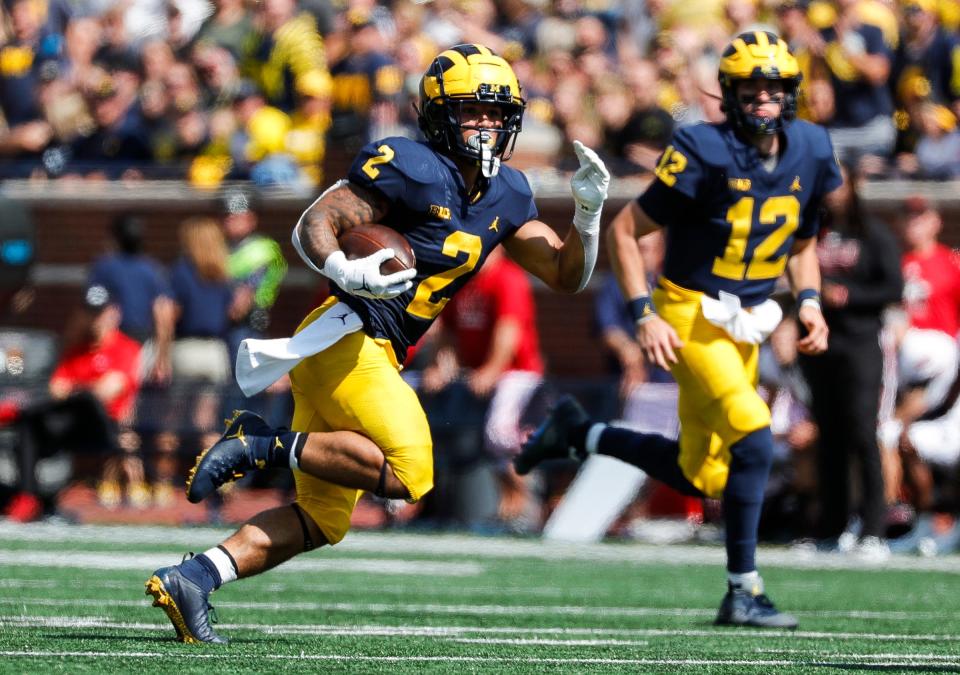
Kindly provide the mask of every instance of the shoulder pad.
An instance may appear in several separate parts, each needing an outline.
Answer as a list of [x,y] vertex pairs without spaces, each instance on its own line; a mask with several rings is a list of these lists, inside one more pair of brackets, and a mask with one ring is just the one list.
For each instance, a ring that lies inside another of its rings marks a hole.
[[440,179],[445,168],[434,150],[426,143],[414,141],[404,137],[389,137],[375,141],[371,145],[378,147],[382,145],[388,145],[395,153],[392,163],[395,168],[406,177],[422,184],[436,183]]
[[794,120],[788,127],[788,134],[798,141],[805,144],[808,152],[818,159],[833,159],[833,153],[828,132],[825,127],[802,120]]
[[671,144],[685,155],[688,161],[694,159],[704,164],[718,166],[727,164],[730,151],[723,133],[723,125],[703,123],[698,123],[676,129]]
[[518,170],[502,164],[498,175],[509,189],[525,197],[532,197],[533,193],[532,189],[525,174]]

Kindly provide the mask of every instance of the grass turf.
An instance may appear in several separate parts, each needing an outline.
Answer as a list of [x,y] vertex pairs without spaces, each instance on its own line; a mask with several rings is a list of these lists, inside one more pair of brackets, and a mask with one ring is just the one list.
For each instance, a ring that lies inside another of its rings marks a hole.
[[164,614],[143,593],[143,582],[154,568],[177,561],[184,550],[200,551],[218,542],[226,531],[152,528],[93,528],[0,525],[0,672],[175,672],[179,673],[316,671],[329,672],[686,672],[695,673],[884,671],[889,672],[960,672],[960,558],[933,570],[905,558],[874,569],[816,569],[837,564],[836,556],[808,559],[803,569],[790,565],[790,552],[781,551],[777,565],[760,564],[769,592],[779,606],[800,616],[799,632],[715,628],[711,623],[723,592],[722,551],[701,547],[640,547],[635,545],[553,546],[531,540],[358,533],[336,548],[310,553],[264,575],[228,585],[211,596],[221,622],[214,628],[232,640],[227,647],[178,644]]

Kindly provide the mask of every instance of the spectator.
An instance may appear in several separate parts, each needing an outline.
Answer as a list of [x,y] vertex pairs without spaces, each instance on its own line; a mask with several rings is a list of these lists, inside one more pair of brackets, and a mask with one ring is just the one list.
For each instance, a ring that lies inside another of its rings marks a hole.
[[340,144],[346,144],[348,154],[373,137],[380,137],[381,129],[373,130],[372,125],[374,115],[380,119],[398,120],[397,99],[402,90],[403,80],[400,70],[385,49],[385,37],[369,12],[357,10],[348,13],[349,50],[330,70],[333,80],[333,116],[330,136]]
[[228,50],[234,58],[239,60],[244,54],[247,44],[253,37],[254,27],[249,13],[242,0],[214,0],[214,12],[204,22],[200,29],[196,38],[196,43],[209,43]]
[[251,82],[247,81],[241,84],[236,93],[233,106],[237,127],[230,142],[233,167],[242,175],[248,176],[258,185],[279,185],[294,186],[303,185],[307,182],[296,162],[287,150],[287,138],[292,125],[291,118],[278,108],[266,105],[264,98]]
[[960,97],[960,80],[957,76],[956,65],[960,56],[960,41],[941,26],[937,14],[937,0],[906,0],[902,5],[903,19],[899,45],[894,55],[890,84],[898,99],[898,107],[903,107],[902,91],[912,78],[921,77],[924,82],[924,95],[933,102],[952,107],[954,115],[960,114],[960,105],[956,105]]
[[169,277],[174,307],[172,317],[175,322],[173,345],[160,345],[160,354],[168,353],[172,373],[170,395],[161,423],[162,429],[156,443],[158,451],[163,451],[157,458],[156,469],[157,491],[169,495],[173,478],[177,471],[177,459],[173,452],[182,444],[185,435],[200,433],[200,445],[208,446],[217,438],[222,390],[231,377],[231,366],[227,344],[233,295],[228,273],[228,252],[222,231],[215,220],[197,217],[186,220],[180,226],[181,255],[173,266]]
[[484,265],[469,284],[446,305],[442,323],[446,339],[434,364],[424,370],[421,389],[427,394],[445,396],[444,391],[458,377],[462,376],[475,404],[486,408],[483,430],[483,443],[487,462],[492,463],[499,483],[499,518],[510,530],[530,532],[540,528],[540,505],[534,494],[535,480],[516,475],[511,463],[525,435],[522,420],[543,380],[543,364],[535,320],[536,316],[532,287],[523,269],[507,258],[499,247],[489,253]]
[[[119,309],[121,318],[120,329],[124,334],[144,345],[141,360],[144,376],[153,381],[165,381],[169,375],[169,364],[157,362],[157,330],[162,331],[171,323],[167,317],[172,309],[167,279],[159,263],[143,252],[144,222],[138,218],[127,215],[117,217],[110,226],[114,249],[93,261],[87,284],[104,286]],[[169,342],[169,336],[162,336],[158,342]]]
[[252,50],[246,51],[241,62],[241,71],[256,82],[270,104],[284,111],[292,110],[295,100],[295,85],[300,78],[310,73],[327,71],[323,41],[318,33],[314,18],[308,12],[299,12],[296,0],[265,0],[257,5],[257,21],[261,31]]
[[620,147],[626,159],[639,170],[648,172],[653,170],[659,157],[673,132],[674,120],[658,103],[659,85],[658,69],[654,63],[648,60],[641,60],[627,67],[626,80],[633,94],[633,107],[630,115],[614,141],[615,147]]
[[945,106],[929,102],[925,102],[919,106],[919,126],[920,136],[915,146],[916,170],[917,178],[932,180],[950,180],[960,176],[960,132],[957,128],[957,120],[953,112]]
[[866,555],[882,555],[886,552],[884,487],[877,433],[883,361],[879,339],[883,310],[901,298],[903,284],[899,263],[900,252],[895,240],[883,222],[866,215],[862,206],[857,176],[845,169],[843,185],[826,199],[828,217],[816,249],[822,276],[822,303],[830,334],[828,350],[815,359],[801,356],[801,364],[811,389],[813,414],[820,431],[818,462],[819,507],[818,534],[821,547],[837,549],[839,540],[850,522],[851,507],[850,476],[854,456],[859,461],[859,504],[856,511],[862,521],[858,548]]
[[332,80],[327,74],[318,72],[302,77],[297,84],[297,106],[291,117],[291,126],[286,138],[286,148],[296,160],[306,180],[313,186],[322,185],[324,176],[323,165],[327,149],[326,136],[331,124],[332,90]]
[[[228,339],[228,346],[231,364],[235,363],[241,341],[247,338],[264,338],[270,322],[270,311],[280,291],[280,285],[287,271],[287,263],[276,241],[257,232],[257,214],[252,210],[248,194],[238,189],[230,189],[224,196],[225,215],[223,225],[229,249],[227,268],[234,290],[233,300],[229,311],[231,320]],[[269,411],[269,398],[259,395],[244,403],[242,392],[232,383],[228,386],[233,392],[231,405],[226,406],[226,411],[246,407],[279,424],[285,421]],[[270,393],[289,390],[289,380],[283,377],[283,386],[273,388]]]
[[0,132],[0,154],[16,156],[40,153],[52,138],[52,128],[43,120],[38,96],[40,68],[41,63],[52,63],[60,58],[63,39],[62,35],[51,32],[44,24],[39,5],[31,0],[13,0],[10,5],[11,40],[0,48],[0,108],[5,125]]
[[[956,547],[956,537],[935,536],[933,524],[934,512],[946,510],[951,491],[955,491],[960,454],[960,356],[955,339],[939,331],[918,331],[914,330],[900,347],[901,395],[896,417],[889,426],[887,439],[894,447],[902,464],[903,487],[907,488],[918,516],[911,531],[891,543],[891,548],[899,552],[945,553]],[[960,525],[954,523],[954,533],[960,533]],[[941,375],[944,371],[949,377],[945,380]]]
[[938,241],[943,224],[940,214],[924,196],[914,195],[905,200],[903,214],[900,223],[905,252],[902,259],[902,269],[905,283],[903,300],[911,328],[941,331],[951,337],[956,337],[960,331],[960,255]]
[[803,77],[803,95],[798,102],[798,117],[820,124],[828,123],[833,114],[834,96],[828,70],[824,61],[820,56],[823,52],[825,43],[819,31],[811,24],[808,13],[809,0],[781,0],[774,5],[777,23],[781,35],[797,58]]
[[[51,400],[38,402],[27,407],[16,420],[22,495],[18,506],[23,520],[34,519],[42,514],[35,470],[37,460],[63,449],[79,452],[98,452],[107,456],[97,494],[105,504],[114,505],[120,501],[119,474],[126,474],[129,500],[136,505],[143,505],[149,497],[140,458],[130,453],[121,453],[118,438],[119,429],[131,421],[135,397],[139,386],[139,360],[140,345],[119,330],[120,311],[103,286],[90,286],[85,293],[83,309],[76,314],[68,332],[74,336],[50,378],[49,389]],[[26,503],[33,503],[33,509],[25,508]]]
[[894,145],[895,135],[892,101],[887,82],[891,70],[892,53],[882,28],[872,23],[865,22],[859,9],[860,0],[837,0],[837,13],[834,22],[820,31],[824,44],[817,56],[823,58],[827,66],[834,93],[833,115],[828,124],[833,145],[840,160],[856,164],[865,159],[870,173],[878,173],[876,164],[891,156]]
[[85,91],[96,127],[91,135],[77,139],[72,145],[71,152],[80,172],[103,171],[109,178],[118,178],[125,170],[141,166],[152,158],[146,123],[137,102],[138,82],[135,77],[119,76],[101,70],[98,79]]
[[923,418],[930,420],[944,416],[934,414],[938,409],[942,413],[951,407],[945,404],[957,373],[958,353],[957,336],[960,329],[960,259],[955,252],[937,241],[943,224],[940,215],[924,196],[914,195],[905,200],[903,214],[898,224],[905,251],[901,262],[904,281],[903,305],[906,313],[906,327],[899,341],[901,395],[894,418],[883,426],[881,437],[890,455],[886,467],[889,499],[900,499],[904,468],[914,485],[913,504],[922,511],[929,510],[932,500],[932,488],[916,446],[905,435],[914,421]]

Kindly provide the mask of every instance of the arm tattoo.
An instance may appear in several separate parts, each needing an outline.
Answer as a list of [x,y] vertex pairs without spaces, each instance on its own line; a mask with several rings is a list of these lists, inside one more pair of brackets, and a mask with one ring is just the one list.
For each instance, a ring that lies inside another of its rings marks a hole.
[[379,221],[387,213],[388,205],[385,199],[376,193],[350,183],[346,183],[327,194],[304,215],[301,242],[308,256],[321,266],[329,254],[339,248],[336,240],[344,232],[359,225]]

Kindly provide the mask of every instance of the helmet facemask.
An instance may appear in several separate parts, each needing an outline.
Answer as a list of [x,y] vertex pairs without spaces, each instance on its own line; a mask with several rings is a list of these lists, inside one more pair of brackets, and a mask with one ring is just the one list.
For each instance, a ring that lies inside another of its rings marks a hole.
[[[722,108],[728,120],[734,127],[752,135],[771,135],[779,132],[796,118],[800,77],[792,78],[767,77],[749,78],[724,81],[724,77],[721,75]],[[745,102],[737,95],[738,84],[749,79],[764,79],[783,82],[783,97],[771,97],[771,101],[780,103],[780,114],[769,118],[744,111]]]

